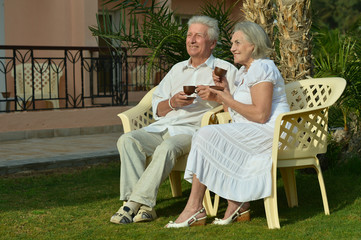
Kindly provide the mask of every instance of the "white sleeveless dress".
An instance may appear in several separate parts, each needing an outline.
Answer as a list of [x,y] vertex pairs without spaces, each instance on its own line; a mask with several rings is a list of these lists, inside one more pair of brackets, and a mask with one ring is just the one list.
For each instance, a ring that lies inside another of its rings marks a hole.
[[235,83],[237,87],[233,96],[237,101],[247,104],[251,103],[250,87],[261,82],[273,82],[273,90],[272,109],[269,121],[265,124],[261,124],[249,121],[242,116],[231,109],[229,109],[233,122],[229,124],[211,125],[201,128],[193,137],[191,150],[189,154],[188,160],[184,177],[187,181],[192,182],[193,174],[211,191],[217,194],[223,198],[240,202],[255,200],[270,196],[271,192],[271,168],[272,164],[271,153],[275,120],[280,113],[289,111],[285,91],[284,81],[279,71],[272,60],[264,59],[259,59],[253,61],[248,71],[243,67],[237,72],[237,80]]

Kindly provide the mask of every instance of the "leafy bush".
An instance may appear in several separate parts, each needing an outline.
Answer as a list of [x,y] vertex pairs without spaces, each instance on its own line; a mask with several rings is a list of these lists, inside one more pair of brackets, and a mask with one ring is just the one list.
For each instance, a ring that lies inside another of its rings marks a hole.
[[311,0],[313,14],[312,18],[322,23],[326,26],[331,29],[339,29],[343,32],[353,30],[359,26],[361,21],[361,1],[357,0]]

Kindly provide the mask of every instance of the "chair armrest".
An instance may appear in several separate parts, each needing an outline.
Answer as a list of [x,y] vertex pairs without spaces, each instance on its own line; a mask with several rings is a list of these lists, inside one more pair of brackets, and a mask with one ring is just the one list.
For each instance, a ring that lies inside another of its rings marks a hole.
[[124,133],[126,133],[146,126],[155,121],[153,116],[152,107],[152,95],[156,87],[155,87],[149,91],[142,99],[138,104],[130,109],[119,114],[118,115],[122,122],[123,128]]
[[203,115],[201,123],[201,127],[208,125],[215,124],[219,123],[218,122],[217,115],[218,114],[223,111],[223,105],[220,105],[208,111]]
[[[154,121],[151,103],[151,99],[146,100],[147,96],[153,92],[149,92],[137,105],[130,109],[122,113],[118,114],[118,116],[122,121],[124,133],[134,130],[139,129],[148,125]],[[222,105],[209,110],[205,113],[202,118],[201,122],[201,126],[204,126],[212,124],[216,124],[218,123],[217,119],[216,114],[224,110]]]
[[319,106],[307,108],[302,109],[294,110],[287,112],[279,114],[278,119],[281,116],[293,116],[298,114],[302,114],[311,112],[318,111],[325,109],[327,109],[327,111],[330,105],[321,105],[323,106]]
[[232,120],[230,115],[229,112],[222,112],[217,114],[217,118],[220,125],[221,124],[230,123]]
[[141,105],[138,105],[122,113],[118,114],[118,117],[121,119],[124,133],[126,133],[134,130],[139,129],[148,125],[154,121],[153,115],[151,107],[149,107]]
[[321,106],[312,108],[297,110],[280,114],[277,118],[275,124],[273,143],[273,153],[277,154],[272,156],[281,159],[296,158],[313,157],[320,153],[326,152],[327,148],[328,126],[328,107]]

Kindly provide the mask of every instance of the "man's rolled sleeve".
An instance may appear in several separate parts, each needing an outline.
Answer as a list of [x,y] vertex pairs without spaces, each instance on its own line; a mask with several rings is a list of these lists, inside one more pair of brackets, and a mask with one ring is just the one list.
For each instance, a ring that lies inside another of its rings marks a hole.
[[158,120],[163,118],[163,116],[158,116],[157,113],[158,104],[163,101],[165,100],[157,97],[153,97],[155,96],[153,94],[152,106],[153,116],[155,120]]
[[158,120],[163,118],[163,116],[158,116],[157,113],[157,109],[160,102],[167,100],[172,96],[171,93],[172,91],[170,83],[171,83],[172,69],[163,79],[160,83],[157,88],[154,92],[152,98],[152,104],[153,116],[155,120]]

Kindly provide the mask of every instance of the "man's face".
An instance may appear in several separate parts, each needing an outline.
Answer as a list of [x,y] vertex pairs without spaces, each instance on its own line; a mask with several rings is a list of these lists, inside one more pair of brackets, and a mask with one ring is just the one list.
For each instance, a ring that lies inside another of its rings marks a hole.
[[212,51],[216,45],[216,41],[214,40],[209,40],[209,37],[207,33],[208,27],[205,25],[197,23],[193,24],[191,24],[188,29],[186,43],[187,51],[189,55],[191,58],[208,59],[212,52]]

